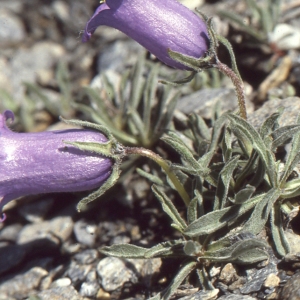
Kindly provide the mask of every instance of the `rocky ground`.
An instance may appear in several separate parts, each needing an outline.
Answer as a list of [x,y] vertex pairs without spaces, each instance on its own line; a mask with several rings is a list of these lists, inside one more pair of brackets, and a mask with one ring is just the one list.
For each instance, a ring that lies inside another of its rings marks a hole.
[[[6,208],[7,220],[0,225],[0,300],[28,299],[33,300],[146,299],[163,289],[178,270],[180,262],[174,259],[124,260],[104,256],[97,251],[101,246],[122,243],[131,243],[146,246],[180,237],[169,225],[169,219],[164,215],[158,202],[150,191],[150,184],[135,173],[130,175],[98,201],[91,203],[86,211],[78,213],[75,205],[85,194],[54,194],[30,197],[9,203]],[[81,44],[81,33],[99,1],[91,0],[46,0],[0,0],[0,112],[10,108],[16,113],[16,119],[13,128],[17,131],[38,131],[63,127],[58,119],[59,115],[69,118],[85,118],[84,114],[70,104],[71,100],[84,100],[83,88],[89,85],[99,86],[98,74],[106,72],[118,77],[130,68],[146,50],[119,32],[110,28],[98,29],[89,43]],[[193,7],[199,5],[206,14],[215,17],[216,30],[230,39],[237,54],[237,61],[245,82],[249,119],[255,127],[280,106],[284,106],[286,111],[282,120],[285,125],[292,124],[298,114],[300,106],[299,89],[299,45],[291,49],[278,49],[273,52],[261,45],[255,48],[248,47],[242,31],[217,13],[222,8],[248,17],[244,1],[199,1],[186,0],[185,4]],[[218,265],[210,275],[214,280],[214,293],[203,293],[195,286],[187,284],[181,286],[172,299],[192,300],[201,299],[243,300],[258,299],[300,299],[300,276],[298,272],[300,260],[300,239],[299,230],[290,231],[290,240],[293,244],[291,254],[283,259],[277,258],[271,250],[269,264],[243,267],[230,264]],[[196,111],[209,121],[211,112],[217,101],[221,101],[221,110],[236,109],[235,95],[229,81],[220,76],[218,85],[202,78],[201,84],[204,89],[198,90],[196,82],[183,89],[183,94],[177,103],[178,114]],[[300,16],[300,2],[283,0],[281,21],[299,28]],[[163,67],[168,76],[176,73]],[[229,60],[221,48],[220,57]],[[155,59],[148,54],[149,61]],[[181,79],[185,74],[177,74]],[[286,100],[271,100],[277,98]]]

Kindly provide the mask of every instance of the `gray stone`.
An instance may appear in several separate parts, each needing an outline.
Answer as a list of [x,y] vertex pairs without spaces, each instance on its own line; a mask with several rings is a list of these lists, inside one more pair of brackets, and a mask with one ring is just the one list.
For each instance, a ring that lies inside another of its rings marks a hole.
[[95,224],[89,223],[84,220],[80,220],[76,222],[74,226],[74,233],[76,238],[78,242],[82,244],[90,247],[94,246],[96,240],[97,234],[97,227]]
[[131,40],[125,39],[127,40],[118,40],[104,50],[101,54],[98,61],[98,69],[99,73],[109,69],[109,70],[113,70],[120,73],[123,73],[126,67],[126,66],[134,64],[137,60],[137,57],[145,52],[143,47],[137,43]]
[[23,260],[26,254],[27,254],[26,249],[24,249],[24,247],[17,245],[6,245],[2,247],[0,247],[0,274],[1,274],[19,265]]
[[68,269],[66,273],[66,277],[67,275],[71,280],[73,285],[76,284],[81,283],[85,280],[87,275],[90,271],[91,270],[91,266],[89,265],[78,265],[73,262],[72,262],[71,266]]
[[12,13],[8,10],[0,8],[0,28],[1,26],[0,35],[0,47],[8,46],[19,43],[25,39],[25,29],[23,24],[19,17],[18,17]]
[[0,241],[7,241],[14,242],[17,240],[19,233],[22,228],[22,225],[17,223],[16,224],[8,225],[3,227],[0,232]]
[[284,111],[279,120],[279,125],[282,126],[292,125],[296,123],[296,119],[298,116],[300,109],[300,97],[290,97],[285,99],[273,99],[268,101],[264,103],[262,107],[252,113],[248,115],[248,120],[255,128],[259,128],[265,120],[268,117],[277,112],[280,107],[284,107]]
[[86,282],[82,283],[80,290],[80,294],[85,297],[94,297],[96,296],[99,289],[100,289],[100,284],[99,286],[98,282],[94,281],[95,282]]
[[66,278],[67,277],[63,278],[60,278],[52,282],[51,286],[49,287],[51,288],[64,287],[72,285],[70,284],[72,283],[70,278]]
[[124,282],[128,282],[137,283],[138,279],[134,271],[127,266],[126,261],[119,258],[113,257],[107,257],[102,259],[97,266],[97,272],[101,279],[101,285],[105,291],[113,291],[123,286]]
[[59,217],[54,218],[50,221],[44,221],[40,223],[31,224],[24,226],[19,235],[18,244],[23,244],[35,241],[35,240],[48,238],[55,243],[59,243],[61,241],[65,241],[71,236],[73,228],[73,222],[71,218],[67,216],[63,217],[59,216]]
[[237,108],[237,102],[235,96],[235,92],[233,89],[225,88],[217,88],[215,89],[202,89],[189,95],[183,97],[179,99],[176,108],[180,111],[186,114],[189,114],[193,112],[200,114],[204,118],[210,119],[214,107],[219,100],[223,112],[230,110],[233,110]]
[[202,290],[192,295],[187,296],[179,298],[178,300],[213,300],[217,299],[217,298],[219,291],[218,289],[214,289],[212,290],[202,291]]
[[224,295],[217,299],[220,300],[257,300],[257,298],[254,298],[250,296],[246,295],[239,295],[232,294],[228,295]]
[[35,201],[30,202],[23,205],[18,209],[19,213],[28,221],[34,223],[41,222],[45,219],[44,218],[52,206],[54,202],[53,198],[51,197],[44,197],[46,198],[41,198]]
[[[19,102],[22,103],[25,89],[23,83],[24,82],[34,83],[38,80],[44,84],[48,84],[54,78],[53,67],[58,60],[60,58],[64,55],[65,51],[61,45],[51,42],[39,42],[29,49],[18,49],[12,59],[11,64],[6,70],[2,70],[10,80],[10,86],[8,92],[13,93],[13,97]],[[5,89],[8,87],[1,87]]]
[[36,294],[36,296],[40,298],[40,300],[84,300],[84,298],[80,296],[73,286],[69,286],[67,287],[59,287],[42,291]]
[[89,249],[80,252],[74,255],[74,259],[78,264],[87,265],[85,264],[90,264],[94,262],[95,262],[98,257],[98,251],[94,249]]
[[296,273],[288,280],[281,292],[280,297],[281,300],[300,300],[300,273]]
[[47,271],[39,267],[35,267],[26,272],[11,278],[6,281],[2,281],[0,284],[0,294],[5,294],[12,297],[21,298],[27,297],[29,293],[38,288],[41,281],[48,273]]
[[259,270],[255,269],[248,271],[247,281],[244,286],[240,288],[240,292],[243,294],[249,294],[253,292],[257,292],[260,291],[268,275],[273,273],[277,274],[277,268],[275,264],[271,263],[270,262],[267,266]]

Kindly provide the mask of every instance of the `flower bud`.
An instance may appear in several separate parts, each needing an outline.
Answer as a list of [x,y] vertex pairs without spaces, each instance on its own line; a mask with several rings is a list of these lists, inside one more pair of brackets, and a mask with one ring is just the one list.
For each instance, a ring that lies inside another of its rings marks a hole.
[[199,58],[203,56],[208,48],[208,36],[205,22],[196,15],[190,10],[175,0],[107,0],[102,2],[86,25],[85,31],[82,39],[84,43],[89,40],[92,34],[99,25],[106,25],[118,29],[139,43],[160,60],[169,66],[180,69],[189,69],[171,58],[170,58],[167,51],[169,49],[191,57]]
[[[43,193],[58,192],[74,192],[88,190],[96,188],[102,185],[110,175],[112,170],[112,160],[103,156],[90,152],[81,150],[71,145],[66,145],[64,141],[72,141],[104,143],[108,139],[101,133],[93,130],[75,129],[34,133],[16,133],[7,128],[6,123],[7,118],[14,119],[14,114],[7,110],[2,116],[0,113],[0,213],[5,204],[14,199],[23,196]],[[2,222],[5,218],[5,215],[3,215]]]

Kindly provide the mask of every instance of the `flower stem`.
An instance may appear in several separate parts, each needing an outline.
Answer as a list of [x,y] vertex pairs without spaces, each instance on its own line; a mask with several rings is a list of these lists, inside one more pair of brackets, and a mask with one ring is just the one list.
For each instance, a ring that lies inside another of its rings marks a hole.
[[166,160],[165,160],[160,156],[152,151],[148,149],[137,147],[125,147],[125,154],[128,155],[132,154],[136,155],[140,155],[151,159],[157,163],[165,172],[172,182],[178,192],[183,200],[186,206],[188,206],[190,202],[190,199],[184,187],[179,180],[176,175],[172,170],[170,166]]
[[242,81],[236,73],[226,65],[222,63],[217,59],[216,62],[216,67],[220,72],[224,74],[230,78],[235,87],[236,92],[238,100],[239,109],[240,115],[243,119],[247,120],[247,114],[246,110],[245,97],[243,83]]

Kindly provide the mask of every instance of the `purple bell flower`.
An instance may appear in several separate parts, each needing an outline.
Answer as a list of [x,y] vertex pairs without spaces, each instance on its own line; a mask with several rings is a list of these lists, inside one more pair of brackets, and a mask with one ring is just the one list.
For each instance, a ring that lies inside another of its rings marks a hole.
[[[6,120],[15,118],[13,112],[6,110],[0,117],[0,214],[4,205],[10,201],[21,196],[54,192],[74,192],[87,190],[96,188],[102,185],[106,179],[110,176],[112,169],[112,161],[98,154],[80,150],[74,146],[66,145],[63,141],[95,142],[100,143],[106,142],[107,138],[101,133],[93,130],[75,129],[34,133],[16,133],[7,128],[6,124]],[[0,221],[4,221],[5,217],[4,214]]]
[[105,25],[118,29],[139,43],[143,46],[160,60],[170,66],[179,69],[189,69],[171,58],[170,58],[167,51],[169,49],[191,57],[199,58],[203,56],[208,48],[208,36],[205,22],[190,10],[175,0],[107,0],[102,2],[86,25],[85,31],[82,40],[84,42],[88,41],[98,26]]

